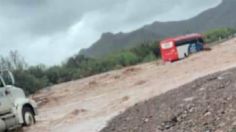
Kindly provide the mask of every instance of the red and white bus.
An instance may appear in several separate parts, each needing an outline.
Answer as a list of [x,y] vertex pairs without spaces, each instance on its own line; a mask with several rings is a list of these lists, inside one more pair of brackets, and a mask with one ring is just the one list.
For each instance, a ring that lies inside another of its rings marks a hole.
[[195,34],[190,34],[182,36],[179,36],[174,38],[170,38],[164,39],[164,40],[160,42],[160,47],[162,58],[164,62],[171,62],[185,58],[189,55],[189,54],[198,52],[203,50],[204,44],[203,36],[202,34],[194,33]]

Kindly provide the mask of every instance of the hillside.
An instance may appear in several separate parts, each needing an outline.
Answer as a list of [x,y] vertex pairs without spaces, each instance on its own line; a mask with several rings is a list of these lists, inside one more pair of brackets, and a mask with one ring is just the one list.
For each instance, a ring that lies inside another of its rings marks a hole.
[[236,38],[233,39],[216,46],[210,51],[203,52],[193,55],[186,59],[175,63],[163,65],[158,62],[153,62],[130,67],[102,74],[79,80],[53,86],[43,90],[32,96],[39,104],[39,115],[37,118],[37,124],[25,131],[28,132],[81,132],[97,132],[106,126],[111,119],[133,105],[164,93],[177,88],[198,78],[217,72],[231,68],[236,67]]
[[204,32],[210,29],[225,27],[229,27],[234,28],[236,27],[236,14],[233,12],[236,12],[236,0],[224,0],[220,5],[214,8],[208,10],[191,19],[182,21],[170,22],[155,22],[149,25],[147,25],[141,28],[129,33],[120,33],[116,34],[108,33],[104,33],[98,41],[94,43],[91,47],[87,49],[81,50],[80,54],[83,54],[90,57],[101,57],[119,50],[132,47],[140,44],[146,41],[154,41],[160,39],[164,37],[195,32]]

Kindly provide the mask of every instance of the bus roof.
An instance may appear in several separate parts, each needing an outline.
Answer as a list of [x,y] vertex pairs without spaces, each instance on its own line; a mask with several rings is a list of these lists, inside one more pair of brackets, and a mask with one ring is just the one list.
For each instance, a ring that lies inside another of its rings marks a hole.
[[162,41],[161,42],[161,43],[165,42],[176,41],[174,42],[181,41],[197,38],[203,38],[203,35],[198,33],[194,33],[192,34],[191,34],[179,36],[172,38],[167,38]]

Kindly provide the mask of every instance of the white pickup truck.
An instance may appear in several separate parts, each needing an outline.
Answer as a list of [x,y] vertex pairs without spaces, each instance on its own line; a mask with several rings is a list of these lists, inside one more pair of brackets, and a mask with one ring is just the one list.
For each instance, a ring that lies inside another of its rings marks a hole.
[[11,72],[7,71],[0,71],[0,121],[0,132],[8,131],[23,126],[29,126],[35,123],[35,115],[37,115],[37,111],[36,107],[37,107],[36,103],[34,101],[27,98],[23,90],[14,86],[15,81],[13,76]]

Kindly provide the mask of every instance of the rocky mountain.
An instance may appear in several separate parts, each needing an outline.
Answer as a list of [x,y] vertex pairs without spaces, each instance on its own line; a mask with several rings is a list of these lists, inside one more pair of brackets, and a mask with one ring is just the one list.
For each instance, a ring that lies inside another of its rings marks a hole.
[[147,41],[154,41],[165,37],[170,36],[195,32],[203,32],[211,29],[224,27],[228,27],[235,28],[236,26],[236,0],[224,0],[219,6],[210,9],[204,12],[193,18],[186,20],[181,21],[165,22],[155,22],[149,25],[147,25],[141,28],[129,33],[120,33],[116,34],[108,33],[104,33],[98,41],[93,44],[90,48],[81,50],[79,53],[91,57],[102,57],[117,51],[135,46]]

